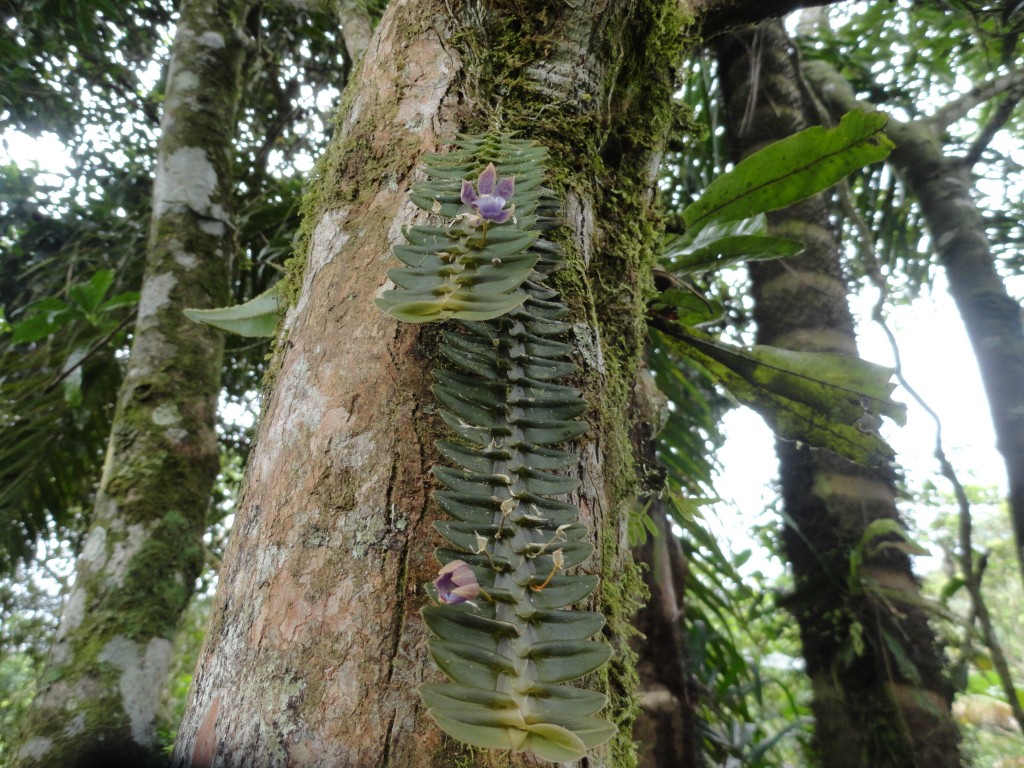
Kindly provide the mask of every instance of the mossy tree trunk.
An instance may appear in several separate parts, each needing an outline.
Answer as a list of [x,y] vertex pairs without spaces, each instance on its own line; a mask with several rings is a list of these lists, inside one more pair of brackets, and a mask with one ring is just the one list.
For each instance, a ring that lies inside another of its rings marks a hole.
[[571,308],[579,372],[576,379],[591,405],[576,469],[583,483],[575,496],[598,552],[583,568],[606,577],[592,600],[608,619],[607,635],[617,652],[609,666],[589,683],[610,694],[607,716],[620,726],[620,736],[586,760],[590,767],[635,765],[630,733],[636,672],[627,641],[643,587],[625,541],[625,511],[637,484],[629,438],[633,385],[646,333],[644,313],[658,232],[651,214],[658,154],[673,123],[674,75],[699,12],[722,4],[666,0],[618,0],[557,4],[535,0],[408,0],[390,4],[343,99],[335,135],[307,201],[303,248],[284,294],[288,303],[259,435],[253,452],[207,635],[175,751],[175,766],[241,766],[330,765],[417,768],[538,764],[530,756],[473,752],[445,738],[428,720],[415,690],[417,683],[441,677],[427,657],[423,586],[437,575],[429,474],[442,426],[428,389],[437,332],[398,324],[375,309],[402,227],[422,219],[405,197],[424,153],[440,151],[458,134],[498,129],[543,143],[551,152],[549,183],[562,198],[566,225],[559,238],[570,263],[553,281]]
[[[907,556],[897,548],[866,549],[863,563],[851,573],[851,556],[864,542],[865,530],[876,520],[898,521],[892,470],[858,466],[828,452],[780,440],[777,444],[782,495],[787,518],[782,542],[796,582],[787,604],[798,620],[806,665],[814,690],[815,738],[820,764],[832,768],[892,768],[960,766],[956,732],[949,710],[951,691],[943,675],[941,654],[919,603],[919,591]],[[806,250],[795,258],[750,264],[757,342],[797,350],[857,354],[845,280],[825,198],[819,196],[768,217],[773,234],[802,240]],[[772,21],[719,41],[718,55],[729,133],[737,159],[812,124],[783,25]]]
[[186,320],[182,309],[226,304],[235,237],[228,212],[231,195],[230,170],[243,43],[240,31],[244,0],[185,0],[181,6],[169,72],[154,190],[150,240],[130,358],[118,402],[90,529],[76,564],[75,578],[36,698],[26,722],[15,766],[65,768],[76,766],[143,766],[154,760],[155,718],[168,669],[177,622],[191,595],[202,563],[205,516],[218,466],[215,424],[223,346],[221,333]]
[[307,203],[305,250],[297,266],[261,429],[248,466],[246,487],[220,577],[217,599],[176,749],[175,765],[257,766],[312,765],[435,767],[536,764],[528,757],[473,753],[443,736],[426,717],[414,688],[441,675],[429,660],[420,609],[426,602],[422,586],[437,575],[429,474],[442,428],[428,388],[437,335],[433,330],[397,324],[374,308],[402,228],[418,218],[405,196],[423,153],[442,150],[459,132],[482,132],[494,126],[540,142],[551,150],[549,182],[564,199],[566,226],[559,236],[571,263],[555,280],[572,310],[580,385],[592,406],[576,470],[584,483],[574,499],[593,532],[597,553],[583,568],[607,577],[593,599],[606,616],[616,658],[591,684],[605,689],[613,702],[607,715],[623,725],[623,736],[593,756],[590,766],[630,765],[633,665],[626,641],[642,587],[624,540],[624,503],[636,490],[628,431],[632,385],[646,332],[643,319],[654,231],[648,213],[654,197],[653,170],[671,119],[672,62],[681,60],[686,22],[675,2],[501,3],[457,4],[438,0],[391,3],[344,98],[338,129]]
[[538,141],[550,149],[549,184],[562,197],[566,224],[559,237],[570,263],[553,281],[570,307],[579,371],[574,382],[585,391],[591,429],[580,445],[576,470],[583,484],[574,495],[598,551],[582,568],[605,577],[592,601],[609,619],[607,634],[617,651],[608,668],[589,682],[611,696],[607,715],[620,726],[620,737],[591,756],[586,765],[624,767],[635,763],[630,734],[635,667],[626,640],[642,586],[625,543],[625,504],[637,491],[630,437],[633,383],[646,334],[644,313],[657,230],[650,215],[659,150],[672,123],[673,77],[687,43],[690,4],[669,0],[595,0],[591,2],[408,0],[390,4],[344,96],[335,135],[307,201],[304,245],[285,293],[289,301],[260,428],[175,754],[175,766],[322,766],[434,768],[536,765],[530,756],[472,752],[444,737],[426,717],[415,689],[418,683],[441,678],[427,655],[423,586],[438,574],[429,478],[442,428],[428,388],[437,331],[397,324],[374,308],[403,227],[423,218],[405,197],[424,153],[441,151],[459,134],[497,129]]

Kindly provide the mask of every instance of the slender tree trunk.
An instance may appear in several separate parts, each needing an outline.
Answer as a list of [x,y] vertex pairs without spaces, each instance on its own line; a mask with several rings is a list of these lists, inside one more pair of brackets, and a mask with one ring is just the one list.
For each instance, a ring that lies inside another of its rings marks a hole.
[[[696,681],[691,673],[683,622],[684,599],[689,571],[687,559],[659,495],[647,495],[639,500],[645,507],[658,532],[634,550],[634,558],[644,566],[643,579],[650,597],[635,618],[639,635],[635,640],[639,681],[640,710],[632,732],[639,747],[639,768],[698,768],[704,764],[697,712],[698,703]],[[639,379],[635,394],[640,422],[633,429],[634,449],[648,473],[658,466],[655,436],[662,419],[665,400],[650,376]]]
[[420,218],[405,196],[423,153],[440,150],[459,133],[479,133],[493,127],[539,141],[550,149],[549,183],[564,201],[565,230],[559,236],[570,264],[554,281],[571,309],[581,386],[591,406],[576,469],[583,483],[575,498],[598,551],[582,568],[606,577],[592,600],[605,615],[616,656],[590,683],[610,694],[607,716],[622,727],[620,737],[592,754],[586,765],[624,767],[635,763],[630,733],[635,666],[626,642],[642,586],[624,540],[626,501],[637,489],[628,435],[632,386],[646,333],[643,318],[655,230],[648,222],[657,152],[670,125],[673,63],[681,60],[686,22],[675,0],[606,0],[569,4],[410,0],[390,5],[345,96],[335,136],[307,205],[307,234],[277,355],[274,379],[258,436],[175,755],[176,766],[332,766],[413,768],[537,764],[531,757],[468,750],[444,736],[426,717],[415,687],[441,676],[428,658],[420,609],[426,602],[422,587],[437,575],[432,524],[440,515],[429,500],[429,471],[442,427],[427,387],[437,332],[396,323],[374,308],[403,227]]
[[[981,213],[971,195],[973,181],[970,168],[958,158],[945,155],[938,131],[926,121],[906,122],[890,117],[887,134],[897,146],[890,157],[902,180],[918,200],[937,253],[978,362],[1008,480],[1010,509],[1019,563],[1024,577],[1024,385],[1024,322],[1019,301],[1011,297],[997,271]],[[845,112],[859,105],[848,83],[826,62],[807,62],[804,71],[831,110]]]
[[156,172],[150,242],[131,354],[118,402],[92,523],[76,566],[76,575],[16,759],[16,766],[142,766],[154,759],[154,722],[171,655],[176,624],[191,595],[201,564],[205,515],[218,466],[215,421],[223,346],[220,333],[184,319],[182,308],[218,306],[226,302],[234,240],[227,210],[232,193],[229,176],[243,42],[239,32],[244,3],[240,0],[184,0],[174,43]]
[[639,768],[698,768],[704,763],[697,713],[697,690],[686,653],[682,614],[688,568],[682,548],[661,505],[656,499],[649,510],[659,535],[649,537],[637,553],[637,560],[645,564],[644,579],[651,597],[637,617],[637,627],[643,639],[637,645],[641,711],[634,728],[634,738],[640,746]]
[[[952,692],[943,675],[941,656],[919,603],[919,591],[907,556],[896,547],[872,548],[887,537],[870,542],[863,540],[868,526],[876,520],[898,521],[892,472],[887,468],[863,468],[828,452],[780,440],[777,445],[786,522],[782,541],[796,581],[794,593],[787,601],[799,624],[807,668],[813,684],[817,750],[821,765],[831,768],[891,768],[960,766],[956,732],[949,710]],[[806,250],[794,259],[750,264],[758,342],[790,349],[858,354],[837,245],[830,228],[826,199],[819,196],[769,216],[772,234],[803,240]],[[773,21],[722,40],[717,48],[729,131],[738,158],[811,124],[799,85],[799,77],[782,24]],[[857,550],[865,555],[859,566],[850,562]]]

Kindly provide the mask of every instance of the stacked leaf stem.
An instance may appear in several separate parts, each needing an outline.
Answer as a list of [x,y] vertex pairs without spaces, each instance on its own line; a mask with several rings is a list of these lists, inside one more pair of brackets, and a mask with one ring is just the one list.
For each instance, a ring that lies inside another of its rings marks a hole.
[[[439,452],[455,466],[436,466],[432,472],[443,487],[433,498],[452,519],[435,525],[448,544],[436,553],[448,570],[468,566],[480,589],[475,599],[454,598],[436,583],[430,590],[437,603],[422,612],[432,634],[430,653],[452,682],[421,685],[420,692],[432,718],[451,736],[480,747],[530,752],[551,761],[575,760],[616,733],[613,724],[593,716],[607,704],[605,695],[563,684],[599,668],[611,655],[610,645],[590,639],[605,625],[600,613],[567,609],[594,591],[597,576],[564,573],[594,553],[576,506],[559,498],[578,487],[577,479],[560,473],[576,461],[562,445],[580,436],[587,428],[579,418],[586,406],[578,390],[557,382],[574,371],[570,345],[560,340],[572,327],[562,320],[568,311],[557,292],[546,285],[547,277],[562,266],[562,252],[542,235],[560,224],[558,200],[543,185],[546,150],[529,142],[494,134],[463,139],[454,152],[425,159],[428,180],[415,186],[409,196],[418,206],[442,217],[440,226],[412,226],[394,254],[408,266],[388,272],[398,289],[385,293],[378,303],[387,313],[405,321],[456,320],[452,329],[442,331],[440,350],[452,367],[434,371],[433,392],[442,406],[441,417],[460,439],[438,442]],[[496,214],[493,192],[509,190],[515,182],[508,209]],[[479,189],[464,187],[476,177]]]

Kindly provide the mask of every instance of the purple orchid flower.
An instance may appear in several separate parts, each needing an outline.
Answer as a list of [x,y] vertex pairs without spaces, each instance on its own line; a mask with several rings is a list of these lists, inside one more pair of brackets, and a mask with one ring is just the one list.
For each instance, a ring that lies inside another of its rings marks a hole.
[[437,590],[438,599],[441,603],[453,605],[473,600],[480,594],[481,588],[472,569],[463,560],[453,560],[441,569],[437,578],[433,583]]
[[462,181],[461,199],[463,203],[476,209],[482,221],[503,224],[511,218],[515,208],[514,204],[505,210],[504,206],[514,194],[514,177],[509,176],[498,180],[494,164],[490,163],[479,176],[475,190],[471,181],[467,180]]

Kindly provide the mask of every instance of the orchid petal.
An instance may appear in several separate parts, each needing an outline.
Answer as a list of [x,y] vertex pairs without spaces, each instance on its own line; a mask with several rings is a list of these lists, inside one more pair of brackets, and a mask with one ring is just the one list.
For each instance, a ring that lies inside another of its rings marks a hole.
[[489,218],[493,223],[500,224],[506,223],[513,215],[515,206],[513,204],[510,208],[503,210],[497,215]]
[[461,198],[461,202],[466,205],[472,205],[477,199],[477,195],[470,180],[464,180],[462,183]]
[[486,219],[490,221],[495,221],[497,217],[501,215],[504,204],[504,199],[487,196],[479,198],[476,202],[475,206],[481,215]]
[[497,184],[495,194],[498,197],[502,198],[506,201],[512,198],[514,193],[514,177],[510,176],[501,179]]
[[481,589],[471,568],[463,560],[454,560],[443,567],[440,571],[437,579],[433,582],[438,594],[438,600],[445,604],[457,604],[475,599],[480,593]]
[[477,190],[480,196],[486,196],[493,195],[497,178],[497,174],[496,169],[493,163],[489,163],[483,172],[479,175],[477,186]]

